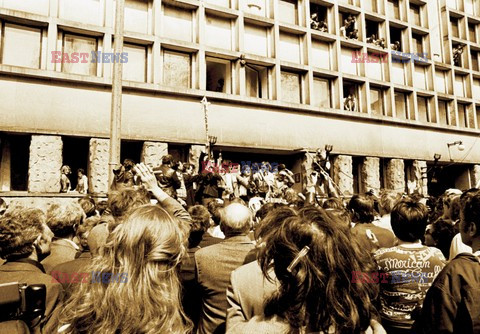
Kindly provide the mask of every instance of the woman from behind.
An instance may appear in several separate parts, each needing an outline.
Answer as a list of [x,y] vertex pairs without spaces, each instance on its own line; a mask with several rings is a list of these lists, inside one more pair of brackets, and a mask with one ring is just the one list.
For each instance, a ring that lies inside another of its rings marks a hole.
[[92,278],[80,286],[68,302],[59,324],[63,324],[58,333],[100,333],[104,334],[117,333],[127,334],[188,333],[191,328],[191,323],[186,317],[181,307],[179,281],[177,274],[177,268],[185,252],[184,235],[177,222],[162,208],[152,205],[144,205],[133,210],[129,217],[112,232],[101,254],[93,259],[93,263],[87,271],[92,272]]
[[373,301],[377,295],[377,284],[351,283],[352,272],[371,272],[374,268],[370,254],[361,250],[350,234],[349,227],[336,221],[322,209],[309,207],[301,210],[297,216],[285,218],[287,221],[278,221],[278,227],[264,239],[266,246],[260,251],[259,262],[264,275],[268,280],[268,273],[272,266],[281,287],[265,303],[264,315],[254,317],[241,327],[235,327],[237,333],[362,333],[368,329],[374,312]]

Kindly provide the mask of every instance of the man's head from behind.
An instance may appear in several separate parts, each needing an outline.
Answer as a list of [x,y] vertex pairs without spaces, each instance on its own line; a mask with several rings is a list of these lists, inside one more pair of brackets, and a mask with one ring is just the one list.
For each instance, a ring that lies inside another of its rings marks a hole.
[[395,205],[391,214],[391,223],[393,231],[398,239],[405,242],[414,242],[420,239],[424,234],[427,225],[428,213],[427,207],[423,204],[410,198],[405,198]]
[[195,243],[198,244],[201,240],[204,234],[210,226],[210,218],[211,220],[210,214],[206,207],[200,205],[196,205],[189,208],[188,211],[192,219],[192,222],[189,239],[190,246]]
[[47,224],[57,238],[73,238],[77,227],[82,224],[85,218],[85,213],[82,208],[77,202],[72,202],[59,204],[55,203],[48,208],[46,216],[47,216]]
[[108,198],[108,207],[111,214],[114,218],[116,222],[115,226],[110,227],[109,227],[111,232],[114,227],[122,222],[125,216],[132,210],[142,205],[147,204],[151,201],[150,200],[147,193],[142,189],[125,188],[121,190],[109,193]]
[[245,234],[249,231],[251,226],[252,220],[252,216],[250,210],[244,205],[238,203],[234,203],[227,206],[222,210],[221,221],[220,225],[222,230],[226,236],[232,235]]
[[0,219],[0,257],[5,259],[24,258],[28,257],[36,251],[37,259],[40,260],[49,254],[51,241],[53,235],[49,228],[45,223],[45,215],[41,210],[37,209],[21,207],[14,207],[7,211]]

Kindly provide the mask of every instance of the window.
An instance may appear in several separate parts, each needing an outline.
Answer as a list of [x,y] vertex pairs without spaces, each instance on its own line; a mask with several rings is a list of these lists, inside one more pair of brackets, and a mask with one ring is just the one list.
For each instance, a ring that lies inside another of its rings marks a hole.
[[426,82],[426,68],[423,66],[415,65],[414,82],[414,86],[418,88],[425,89],[427,89]]
[[375,88],[370,88],[370,105],[371,113],[375,115],[383,115],[384,113],[383,90]]
[[413,48],[413,52],[419,54],[423,53],[423,38],[421,35],[413,34],[412,35],[412,40]]
[[146,82],[147,66],[147,46],[124,43],[124,47],[123,52],[128,53],[128,62],[123,64],[123,79],[128,80],[142,82]]
[[439,116],[439,120],[441,125],[448,125],[448,105],[446,101],[440,100],[438,102]]
[[480,100],[480,79],[474,79],[473,81],[473,85],[472,94],[474,99],[479,100]]
[[398,0],[388,0],[387,7],[387,15],[389,18],[400,19],[400,13],[399,4]]
[[331,69],[330,56],[330,44],[323,42],[313,40],[312,43],[312,57],[311,62],[313,66],[326,69]]
[[321,78],[314,77],[313,82],[313,90],[312,105],[317,107],[321,107],[330,108],[331,106],[331,101],[330,80]]
[[451,26],[452,36],[455,37],[459,38],[459,20],[457,18],[451,17],[450,16],[450,20]]
[[216,58],[207,57],[206,60],[207,70],[206,81],[206,89],[209,91],[221,92],[226,93],[231,93],[231,65],[230,61]]
[[392,74],[393,82],[397,84],[405,85],[405,64],[401,62],[392,62]]
[[449,107],[448,110],[449,120],[449,124],[453,126],[457,126],[457,120],[456,113],[454,109]]
[[164,50],[163,55],[163,84],[168,85],[173,87],[186,88],[192,88],[191,79],[191,55],[188,53],[179,52],[175,51]]
[[89,138],[73,137],[62,137],[63,145],[63,165],[68,165],[71,169],[72,174],[70,175],[71,187],[73,190],[77,187],[78,177],[77,171],[81,168],[87,173],[87,169],[89,153]]
[[402,41],[402,29],[397,28],[393,27],[390,27],[390,48],[395,51],[402,51],[403,44]]
[[474,4],[475,0],[465,0],[465,12],[471,15],[474,15]]
[[462,104],[458,104],[458,125],[461,127],[466,127],[468,126],[467,122],[466,111],[466,106]]
[[[103,13],[104,15],[103,6],[106,5],[99,0],[58,0],[59,13],[59,17],[63,19],[81,22],[85,24],[103,25]],[[115,10],[115,6],[113,3],[113,7]],[[25,2],[23,1],[15,1],[18,2]]]
[[0,138],[0,191],[28,191],[28,186],[29,150],[31,140],[31,136],[27,135],[5,135]]
[[369,11],[376,12],[377,12],[377,0],[364,0],[363,3],[364,8]]
[[279,20],[283,22],[293,24],[297,24],[297,1],[295,0],[278,0],[279,10]]
[[379,80],[383,80],[383,64],[384,58],[377,54],[368,53],[368,62],[366,63],[367,73],[368,77],[374,79]]
[[421,17],[420,6],[410,3],[410,17],[411,23],[412,23],[418,26],[421,26]]
[[467,107],[466,105],[466,110],[468,118],[467,124],[468,122],[468,127],[474,129],[475,127],[474,110],[472,105],[468,105]]
[[221,48],[231,50],[232,48],[232,20],[221,17],[218,17],[210,15],[206,15],[206,29],[205,33],[206,39],[206,44],[213,47]]
[[[76,52],[81,54],[86,52],[88,55],[87,59],[93,59],[92,53],[97,51],[97,38],[71,34],[65,33],[63,40],[63,53],[65,54],[71,55]],[[62,63],[62,71],[68,73],[81,74],[86,75],[90,75],[95,76],[97,72],[97,64],[93,61],[88,61],[84,63],[80,60],[78,63],[66,62]]]
[[40,68],[41,41],[42,33],[41,29],[31,27],[27,27],[13,24],[5,23],[4,28],[2,55],[2,63],[6,65],[11,65],[32,68]]
[[477,129],[480,129],[480,107],[477,107],[476,109],[477,125]]
[[246,64],[245,68],[246,78],[246,90],[247,96],[261,98],[268,98],[268,68],[261,66],[256,65]]
[[229,7],[230,7],[230,0],[206,0],[207,3],[211,3],[218,6]]
[[429,121],[428,116],[428,103],[427,98],[419,96],[417,96],[418,117],[418,120],[422,122],[427,122]]
[[141,153],[143,148],[143,144],[145,144],[141,141],[137,141],[121,140],[121,156],[120,161],[124,161],[124,159],[130,159],[134,161],[140,161],[141,159]]
[[164,11],[163,14],[163,36],[167,38],[175,39],[190,42],[194,41],[193,35],[192,20],[193,15],[192,11],[169,6],[163,6]]
[[476,32],[476,25],[472,23],[469,23],[468,25],[469,39],[471,42],[476,43],[477,43]]
[[436,88],[437,92],[446,93],[447,93],[447,84],[446,77],[447,73],[443,71],[436,70],[435,73]]
[[378,22],[367,20],[366,21],[366,32],[367,42],[374,44],[380,37],[379,34],[379,27]]
[[397,92],[395,92],[395,103],[396,117],[399,118],[407,119],[407,97],[405,93]]
[[125,0],[125,4],[124,25],[125,31],[131,31],[146,34],[148,33],[148,27],[149,23],[148,16],[148,4],[149,0]]
[[285,71],[281,71],[281,100],[287,102],[297,103],[301,103],[301,78],[300,74]]
[[280,33],[279,56],[281,60],[292,62],[298,64],[301,62],[300,51],[300,36],[294,34]]
[[328,21],[327,8],[323,6],[310,2],[310,26],[312,29],[324,32],[328,32]]
[[465,77],[464,76],[456,75],[455,78],[455,95],[463,97],[465,97],[465,88],[464,81]]
[[245,23],[244,37],[244,46],[245,52],[255,54],[266,57],[268,56],[268,32],[266,28]]
[[355,54],[356,50],[349,48],[342,48],[341,51],[342,71],[345,73],[352,74],[356,75],[358,70],[357,63],[353,63],[353,55]]
[[355,82],[344,81],[343,84],[343,95],[344,99],[343,100],[344,110],[351,111],[356,111],[360,112],[361,107],[359,103],[359,94],[360,90],[358,84],[354,83]]
[[477,51],[473,51],[472,49],[471,54],[472,70],[477,71],[479,71],[479,63],[478,58],[479,53]]

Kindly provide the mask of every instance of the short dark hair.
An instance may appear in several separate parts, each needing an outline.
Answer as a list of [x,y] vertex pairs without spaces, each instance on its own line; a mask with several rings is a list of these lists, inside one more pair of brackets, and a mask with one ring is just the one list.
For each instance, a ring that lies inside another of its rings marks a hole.
[[0,258],[7,259],[14,257],[25,257],[31,254],[33,250],[33,245],[38,236],[43,233],[43,225],[45,222],[45,214],[39,209],[20,207],[10,208],[4,215],[0,217]]
[[353,195],[348,204],[348,208],[353,214],[352,220],[357,223],[371,223],[374,219],[374,201],[371,199],[363,195]]
[[425,232],[428,220],[428,208],[423,204],[410,198],[405,198],[395,205],[391,214],[391,223],[393,231],[397,238],[403,241],[412,242],[421,239]]
[[85,175],[85,170],[83,168],[79,168],[77,171],[77,173],[83,173],[81,174]]
[[343,202],[341,198],[329,198],[323,202],[322,207],[324,209],[343,209],[345,208],[343,204]]
[[188,211],[192,219],[191,229],[191,233],[200,232],[203,234],[209,227],[210,225],[210,214],[208,210],[202,205],[196,205],[189,208]]
[[465,228],[471,224],[475,224],[477,229],[477,236],[480,235],[480,190],[476,189],[471,189],[462,194],[460,199],[461,203],[461,219],[463,220]]
[[162,164],[173,164],[174,160],[172,155],[168,154],[164,156],[163,156],[162,160]]
[[91,197],[87,196],[85,196],[78,200],[79,205],[81,206],[84,211],[87,218],[90,217],[95,216],[96,214],[96,207],[95,202]]

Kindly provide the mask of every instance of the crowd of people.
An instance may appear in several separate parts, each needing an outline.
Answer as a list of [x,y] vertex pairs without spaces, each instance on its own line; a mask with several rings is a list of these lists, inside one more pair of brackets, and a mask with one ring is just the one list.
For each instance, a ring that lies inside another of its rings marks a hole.
[[390,191],[370,192],[346,198],[339,196],[328,174],[328,155],[320,150],[314,160],[306,197],[292,190],[293,174],[282,165],[252,172],[252,168],[233,173],[234,165],[229,162],[216,165],[205,163],[197,174],[193,165],[176,163],[168,154],[157,169],[127,161],[114,173],[117,177],[106,201],[96,201],[87,196],[76,201],[51,204],[46,211],[0,200],[0,257],[4,262],[0,267],[0,283],[20,282],[46,285],[44,316],[31,323],[12,310],[2,315],[0,329],[1,333],[124,333],[128,334],[189,333],[201,334],[234,333],[480,333],[480,189],[450,189],[439,198],[400,194]]

